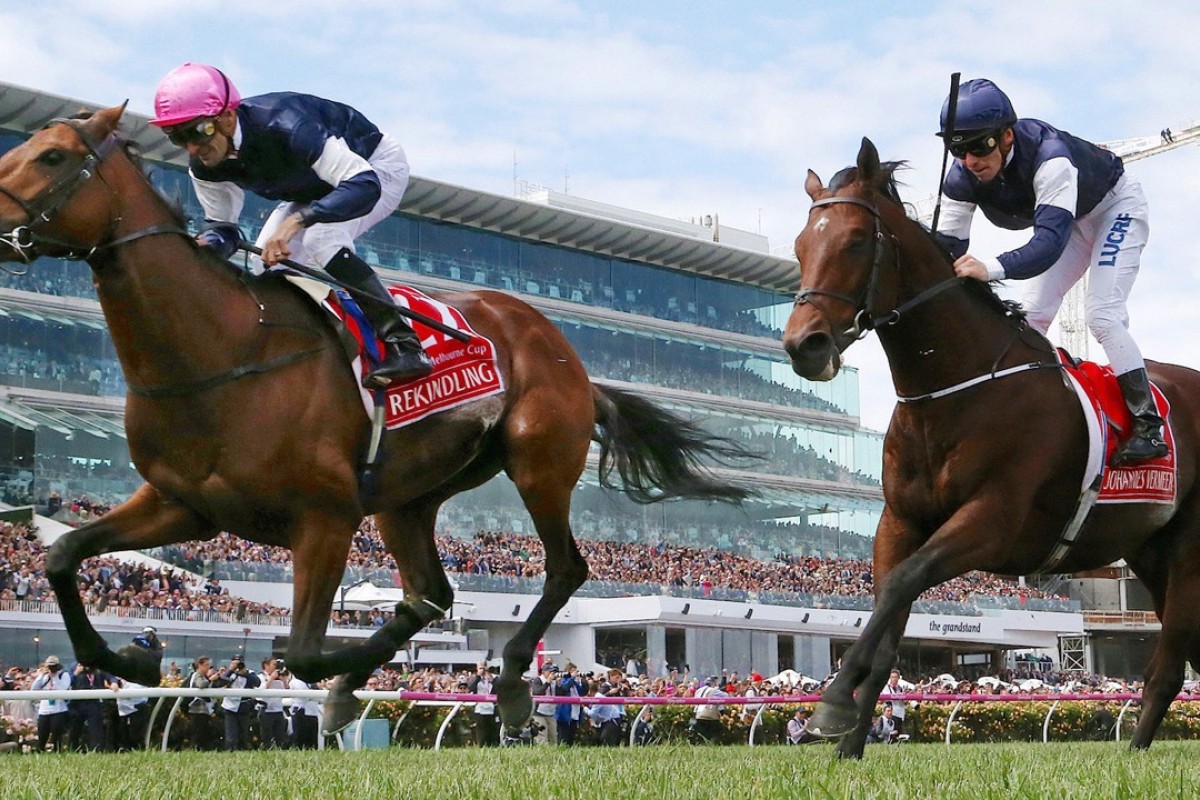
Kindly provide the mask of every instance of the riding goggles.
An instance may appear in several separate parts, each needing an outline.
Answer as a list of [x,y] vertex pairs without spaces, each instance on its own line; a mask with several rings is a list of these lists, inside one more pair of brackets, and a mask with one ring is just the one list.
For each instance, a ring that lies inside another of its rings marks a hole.
[[169,140],[178,147],[184,148],[191,144],[203,144],[211,140],[217,131],[215,118],[208,117],[181,125],[173,126],[164,130]]
[[957,159],[963,159],[969,154],[978,158],[986,157],[996,150],[1000,141],[1000,132],[992,131],[968,141],[960,142],[952,142],[947,145],[949,152]]

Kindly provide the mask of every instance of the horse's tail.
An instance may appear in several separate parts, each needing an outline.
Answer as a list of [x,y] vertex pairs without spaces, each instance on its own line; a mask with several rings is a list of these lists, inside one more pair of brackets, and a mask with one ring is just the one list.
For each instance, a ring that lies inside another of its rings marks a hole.
[[[642,398],[627,392],[592,383],[597,418],[595,440],[600,444],[599,479],[602,486],[623,491],[634,502],[648,504],[676,497],[714,500],[737,503],[754,495],[753,491],[720,482],[706,469],[705,460],[725,465],[758,457],[741,445],[729,439],[712,435],[694,423],[666,411]],[[614,480],[612,472],[614,465],[621,481]]]

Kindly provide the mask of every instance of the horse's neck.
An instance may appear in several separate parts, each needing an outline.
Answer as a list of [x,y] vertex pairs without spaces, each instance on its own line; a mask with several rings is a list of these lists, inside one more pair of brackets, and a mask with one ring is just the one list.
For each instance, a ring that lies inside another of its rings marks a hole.
[[[880,326],[877,332],[889,362],[896,391],[902,396],[917,395],[948,387],[1018,361],[1036,360],[1011,320],[1007,318],[993,305],[964,286],[948,289],[905,312],[896,324]],[[903,268],[897,271],[897,306],[942,282],[953,278],[953,272],[936,246],[922,235],[917,242],[909,238],[909,249],[903,254]]]
[[[251,298],[232,274],[207,260],[183,234],[165,233],[146,236],[108,250],[92,259],[98,296],[123,370],[131,384],[150,386],[178,383],[210,374],[229,365],[230,351],[239,350],[237,339],[253,332],[238,330],[247,326],[230,323],[233,318],[254,320]],[[177,227],[178,223],[163,201],[140,175],[127,177],[120,191],[119,225],[113,238],[130,235],[156,226]],[[242,306],[245,313],[233,314]]]

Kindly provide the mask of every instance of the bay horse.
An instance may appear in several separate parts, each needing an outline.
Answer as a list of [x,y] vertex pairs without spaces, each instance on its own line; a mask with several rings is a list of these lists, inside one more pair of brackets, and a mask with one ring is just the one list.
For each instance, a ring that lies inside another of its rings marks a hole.
[[[812,201],[807,223],[794,244],[802,283],[782,339],[795,373],[813,380],[829,380],[840,370],[842,351],[873,328],[884,348],[899,401],[891,418],[883,448],[884,507],[874,543],[875,609],[866,628],[844,657],[841,670],[826,691],[809,727],[837,738],[840,757],[861,758],[871,714],[894,661],[913,603],[924,590],[974,569],[1005,575],[1034,574],[1046,566],[1079,502],[1088,446],[1084,415],[1049,342],[1027,325],[1018,307],[1001,301],[985,283],[956,278],[948,255],[924,227],[907,216],[892,174],[903,162],[881,162],[875,146],[864,137],[855,165],[839,172],[827,188],[810,169],[804,186]],[[1197,444],[1200,440],[1200,373],[1184,367],[1150,362],[1150,374],[1170,402],[1176,444],[1178,493],[1175,504],[1099,504],[1090,512],[1074,546],[1057,560],[1056,573],[1103,567],[1123,557],[1152,594],[1163,631],[1147,672],[1141,717],[1130,745],[1146,749],[1183,682],[1185,660],[1200,663],[1200,495],[1197,484]]]
[[[437,510],[448,498],[484,483],[503,470],[516,486],[545,548],[545,580],[542,597],[503,651],[503,667],[495,686],[502,720],[509,729],[522,726],[532,713],[529,688],[522,677],[547,626],[589,574],[568,522],[570,501],[593,439],[600,443],[600,481],[642,503],[683,496],[738,503],[750,493],[719,481],[706,467],[747,454],[743,448],[630,393],[594,384],[562,333],[539,312],[515,297],[491,290],[438,295],[494,344],[506,390],[384,434],[379,488],[368,503],[359,498],[358,465],[369,445],[370,425],[346,356],[323,311],[280,278],[252,279],[199,246],[184,229],[182,219],[154,189],[118,134],[123,105],[77,120],[56,120],[0,159],[0,256],[9,261],[47,255],[86,259],[127,383],[126,427],[130,456],[145,484],[111,512],[63,536],[49,549],[47,568],[77,660],[146,685],[160,683],[159,662],[137,647],[112,651],[90,622],[79,596],[75,572],[83,559],[112,551],[140,550],[232,532],[255,542],[290,548],[294,567],[293,620],[285,658],[292,672],[309,683],[336,676],[325,711],[327,732],[352,721],[359,704],[353,693],[415,633],[452,609],[453,592],[442,567],[434,537]],[[397,562],[406,596],[393,617],[363,644],[323,653],[331,606],[355,531],[366,514],[375,514],[382,540]]]

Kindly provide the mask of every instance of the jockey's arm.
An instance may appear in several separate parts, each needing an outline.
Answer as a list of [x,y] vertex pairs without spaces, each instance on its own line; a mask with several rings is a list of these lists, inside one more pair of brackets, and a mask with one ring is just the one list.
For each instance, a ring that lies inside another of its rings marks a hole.
[[997,260],[1003,268],[1004,278],[1027,279],[1043,273],[1060,259],[1069,240],[1078,198],[1078,170],[1066,157],[1056,157],[1043,162],[1034,175],[1035,208],[1034,213],[1034,234],[1028,243],[1017,249],[1001,254]]
[[198,179],[193,175],[192,180],[195,191],[205,214],[206,226],[197,236],[197,241],[201,246],[210,247],[223,258],[229,258],[236,250],[241,235],[237,224],[244,204],[244,190],[230,182],[215,182]]

